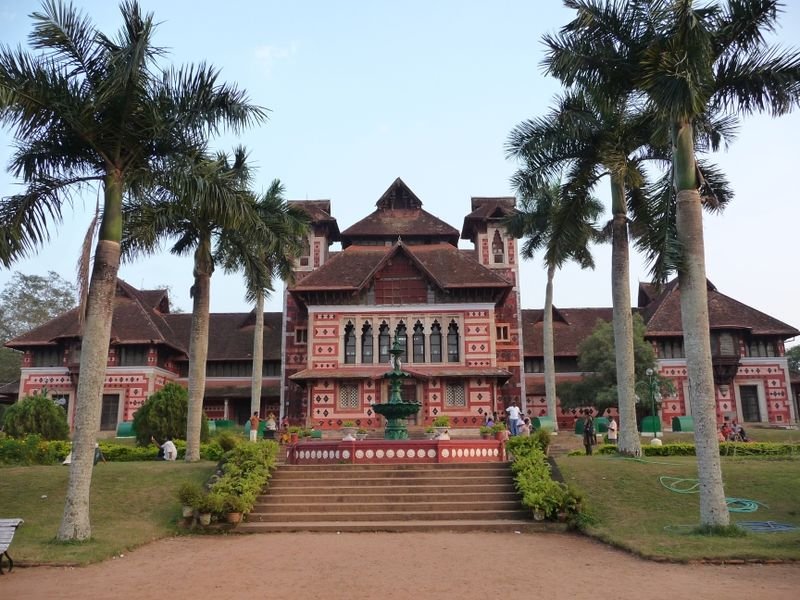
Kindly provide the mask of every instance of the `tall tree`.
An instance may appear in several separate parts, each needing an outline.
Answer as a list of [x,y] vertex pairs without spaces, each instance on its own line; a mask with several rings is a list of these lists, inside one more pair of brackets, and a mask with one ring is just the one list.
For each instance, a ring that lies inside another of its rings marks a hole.
[[[47,322],[75,306],[75,289],[73,284],[60,277],[57,273],[50,271],[47,276],[31,275],[15,272],[11,280],[6,283],[0,293],[0,343],[13,339]],[[20,376],[21,353],[7,348],[0,348],[0,382],[16,381]]]
[[58,534],[60,540],[85,540],[91,536],[89,504],[95,438],[98,430],[122,233],[122,195],[133,185],[145,186],[167,157],[202,150],[209,134],[226,125],[237,129],[265,119],[265,111],[248,103],[245,93],[217,81],[217,71],[207,66],[162,70],[156,64],[164,50],[153,45],[154,22],[152,14],[143,14],[137,2],[127,0],[120,5],[123,26],[113,38],[97,30],[88,17],[70,4],[48,0],[31,16],[34,26],[28,40],[34,51],[0,47],[0,122],[14,129],[16,148],[9,169],[27,185],[24,192],[2,200],[0,207],[0,262],[7,266],[48,241],[50,227],[61,223],[63,205],[71,200],[75,192],[93,185],[102,189],[102,213],[86,305],[73,437],[73,452],[63,516]]
[[607,175],[611,186],[612,292],[613,318],[616,351],[618,406],[620,417],[619,451],[631,455],[641,454],[635,411],[635,388],[629,264],[629,208],[635,216],[638,208],[645,204],[643,190],[647,186],[643,161],[654,156],[650,144],[653,128],[652,115],[641,112],[625,95],[615,99],[581,90],[570,90],[558,99],[557,106],[545,117],[523,122],[512,131],[507,144],[508,154],[524,164],[514,179],[520,191],[541,184],[556,173],[566,172],[566,185],[572,197],[589,195],[600,179]]
[[157,179],[155,189],[146,189],[143,195],[135,194],[125,202],[123,212],[126,231],[122,241],[125,257],[156,253],[166,239],[174,240],[169,252],[178,255],[193,254],[193,283],[191,293],[193,303],[189,345],[188,402],[186,461],[200,460],[200,440],[209,336],[211,278],[215,269],[214,244],[225,230],[238,230],[245,239],[258,240],[262,234],[263,224],[248,188],[250,176],[245,149],[240,147],[235,150],[232,161],[224,152],[212,157],[202,155],[174,161],[165,177]]
[[[768,110],[774,117],[787,113],[800,102],[800,52],[767,44],[765,35],[775,30],[782,4],[776,0],[731,0],[700,4],[692,0],[630,0],[626,1],[568,0],[564,3],[578,12],[576,18],[561,30],[561,35],[550,38],[550,70],[567,85],[576,84],[608,94],[635,93],[664,123],[671,143],[677,243],[679,253],[677,264],[690,402],[695,422],[695,439],[700,485],[700,520],[703,525],[713,526],[729,524],[716,435],[716,409],[710,343],[701,204],[707,183],[697,159],[699,132],[717,114],[734,127],[739,116]],[[721,142],[712,138],[712,150]]]
[[239,229],[229,229],[222,232],[217,248],[216,259],[227,272],[243,272],[245,280],[247,301],[255,304],[255,324],[253,338],[251,393],[251,414],[260,410],[263,376],[263,339],[265,298],[274,290],[273,283],[275,277],[290,282],[293,274],[293,261],[300,253],[308,228],[308,218],[306,212],[285,203],[283,185],[276,179],[262,196],[256,199],[256,209],[263,223],[259,240],[243,236]]
[[[510,234],[518,238],[525,238],[522,248],[522,257],[531,259],[537,251],[543,251],[543,258],[547,273],[543,319],[543,344],[545,391],[548,415],[553,419],[553,426],[557,431],[556,390],[554,356],[553,307],[553,282],[556,270],[561,268],[567,261],[575,261],[583,268],[595,268],[589,245],[597,236],[595,222],[603,211],[602,203],[584,193],[575,198],[569,198],[570,189],[554,182],[528,190],[530,195],[523,196],[520,209],[506,219],[506,225]],[[525,178],[525,174],[518,174],[517,178]]]

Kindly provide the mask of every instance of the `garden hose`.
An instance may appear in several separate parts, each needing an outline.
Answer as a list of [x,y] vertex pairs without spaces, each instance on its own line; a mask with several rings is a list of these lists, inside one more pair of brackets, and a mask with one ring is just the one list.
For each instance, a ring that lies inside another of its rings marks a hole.
[[[659,479],[661,485],[670,491],[683,494],[691,494],[698,493],[700,482],[696,479],[671,477],[669,476],[660,476]],[[729,512],[742,513],[748,513],[757,511],[759,506],[768,507],[759,501],[741,498],[727,497],[725,499]]]
[[758,533],[766,533],[787,532],[794,531],[799,528],[795,525],[770,521],[744,521],[735,523],[737,526],[748,531]]

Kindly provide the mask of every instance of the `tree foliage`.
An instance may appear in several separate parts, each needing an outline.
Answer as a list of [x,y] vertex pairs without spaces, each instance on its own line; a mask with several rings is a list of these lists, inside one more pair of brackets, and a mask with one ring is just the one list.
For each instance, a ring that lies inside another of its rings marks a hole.
[[[184,439],[186,433],[188,408],[188,390],[180,384],[169,382],[162,389],[150,396],[134,415],[133,426],[136,433],[137,444],[142,445],[150,444],[152,437],[161,442],[167,438],[178,439]],[[203,414],[201,429],[201,441],[208,441],[208,419]]]
[[[0,342],[11,340],[47,322],[75,306],[75,292],[73,284],[60,277],[57,273],[50,271],[46,276],[28,275],[18,272],[14,273],[11,280],[7,282],[0,293]],[[15,381],[19,376],[21,361],[21,353],[8,348],[0,348],[0,383]]]
[[2,427],[7,434],[13,437],[23,437],[34,433],[46,440],[64,440],[68,438],[69,430],[65,410],[56,404],[44,392],[28,396],[8,407],[3,416]]
[[800,372],[800,345],[798,345],[786,350],[786,354],[789,365],[790,370],[797,373]]
[[[578,347],[578,367],[581,372],[589,373],[576,382],[563,382],[558,385],[558,391],[562,406],[566,408],[592,406],[600,411],[617,406],[617,391],[614,336],[611,322],[599,321],[591,334]],[[645,382],[648,377],[646,373],[648,368],[656,369],[656,356],[651,344],[644,339],[646,327],[640,315],[633,315],[633,331],[635,376],[636,382]],[[671,393],[670,381],[657,375],[659,384],[663,394]]]

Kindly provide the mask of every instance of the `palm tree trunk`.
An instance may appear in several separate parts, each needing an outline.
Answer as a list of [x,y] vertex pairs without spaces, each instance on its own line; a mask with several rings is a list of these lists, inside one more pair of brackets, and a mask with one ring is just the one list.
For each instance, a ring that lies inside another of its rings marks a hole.
[[61,541],[82,541],[91,538],[90,511],[90,492],[93,469],[94,448],[100,425],[102,398],[107,365],[116,286],[120,257],[121,222],[118,217],[122,199],[121,177],[110,175],[106,178],[104,194],[104,215],[90,282],[82,341],[81,357],[72,443],[72,458],[63,514],[57,537]]
[[640,456],[642,451],[636,422],[635,395],[635,373],[629,265],[629,249],[627,211],[624,186],[621,180],[614,176],[612,180],[612,288],[613,326],[615,350],[619,418],[619,431],[618,452],[632,456]]
[[543,322],[543,350],[545,391],[547,410],[548,415],[553,419],[553,430],[558,432],[556,398],[556,389],[554,357],[553,305],[553,282],[555,270],[555,265],[549,265],[547,271],[547,278]]
[[253,358],[252,369],[251,392],[251,401],[250,414],[260,411],[262,387],[263,367],[263,342],[264,320],[264,296],[263,292],[259,291],[256,296],[255,317],[255,323],[253,339],[253,349],[252,354]]
[[203,402],[205,387],[208,346],[210,295],[210,282],[213,271],[213,261],[210,251],[210,239],[206,238],[200,241],[195,252],[193,296],[193,307],[189,349],[188,390],[187,441],[185,458],[187,462],[198,461],[200,457],[200,442],[202,422]]
[[676,221],[678,241],[681,247],[682,255],[678,270],[682,323],[687,371],[689,400],[695,424],[694,436],[700,487],[700,521],[702,525],[725,526],[729,524],[729,514],[725,499],[717,434],[713,374],[710,347],[710,338],[701,199],[697,188],[692,125],[686,122],[677,124],[673,130],[675,180],[678,191]]

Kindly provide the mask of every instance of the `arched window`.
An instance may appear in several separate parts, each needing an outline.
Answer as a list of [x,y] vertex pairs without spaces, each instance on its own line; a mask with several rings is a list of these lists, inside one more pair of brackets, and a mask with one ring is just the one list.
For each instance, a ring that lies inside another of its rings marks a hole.
[[442,362],[442,340],[441,327],[436,320],[431,327],[430,340],[430,362],[434,363],[438,363]]
[[425,339],[424,328],[421,322],[417,321],[414,326],[412,341],[413,349],[413,363],[425,363]]
[[447,338],[447,342],[448,362],[459,362],[459,337],[458,326],[454,320],[449,323]]
[[373,363],[374,356],[373,355],[373,330],[371,325],[368,321],[362,326],[361,345],[361,362],[369,364]]
[[356,360],[356,341],[353,322],[348,321],[348,322],[345,328],[344,339],[344,347],[345,351],[344,360],[345,364],[355,364]]
[[406,325],[402,321],[397,325],[395,334],[400,348],[402,352],[399,357],[401,361],[406,362],[407,360],[407,350],[408,342]]
[[309,238],[305,237],[302,242],[300,254],[300,266],[309,266],[310,256],[311,252]]
[[499,263],[501,264],[505,262],[505,253],[504,244],[502,239],[498,230],[495,231],[492,243],[492,251],[495,263]]
[[379,363],[388,363],[390,358],[389,350],[391,345],[389,327],[384,320],[379,329]]

